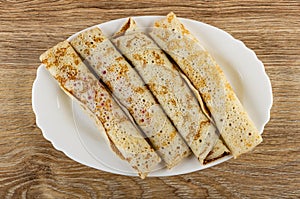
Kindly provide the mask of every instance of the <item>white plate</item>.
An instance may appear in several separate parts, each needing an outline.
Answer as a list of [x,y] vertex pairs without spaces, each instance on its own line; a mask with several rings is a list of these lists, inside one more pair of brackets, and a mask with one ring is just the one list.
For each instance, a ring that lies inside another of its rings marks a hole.
[[[136,176],[136,173],[131,169],[127,163],[119,159],[111,150],[103,133],[99,132],[92,121],[85,114],[81,109],[78,104],[73,102],[59,87],[55,81],[46,70],[42,64],[37,71],[37,76],[34,82],[32,92],[32,101],[33,109],[36,115],[37,124],[41,129],[45,138],[50,141],[56,149],[63,152],[72,159],[85,165],[108,172],[125,175]],[[196,21],[187,19],[179,18],[190,31],[202,42],[204,46],[213,56],[223,69],[238,97],[261,133],[265,125],[269,121],[272,102],[272,90],[270,80],[265,72],[263,64],[258,59],[253,51],[249,49],[240,41],[235,39],[227,33],[215,27]],[[168,176],[182,174],[204,169],[221,163],[231,158],[231,155],[204,166],[200,166],[195,157],[189,157],[180,164],[171,170],[159,167],[154,171],[149,174],[149,176]],[[126,18],[124,18],[97,25],[108,36],[112,35],[125,22]],[[163,17],[158,16],[142,16],[134,18],[138,24],[143,27],[152,27],[153,22]],[[76,32],[69,40],[78,34]]]

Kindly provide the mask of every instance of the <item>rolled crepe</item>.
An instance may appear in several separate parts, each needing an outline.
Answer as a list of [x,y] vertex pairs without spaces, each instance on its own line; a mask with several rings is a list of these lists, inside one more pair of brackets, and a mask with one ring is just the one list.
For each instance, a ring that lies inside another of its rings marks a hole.
[[184,26],[176,17],[174,13],[170,13],[166,18],[155,22],[153,30],[150,34],[157,44],[172,57],[184,73],[190,80],[195,88],[199,91],[202,98],[209,110],[221,135],[232,154],[235,158],[241,154],[250,151],[257,145],[262,142],[262,138],[234,92],[231,86],[225,77],[224,73],[207,51],[202,47],[200,43]]
[[56,79],[60,86],[65,92],[67,94],[78,102],[92,115],[95,120],[97,125],[103,125],[105,132],[108,137],[115,152],[129,163],[131,167],[138,171],[141,178],[145,178],[148,173],[160,162],[160,158],[140,133],[140,132],[130,121],[122,110],[116,103],[108,92],[100,82],[93,75],[82,61],[68,42],[65,41],[58,44],[41,55],[40,59],[54,78]]
[[156,45],[152,39],[142,32],[138,30],[135,22],[131,17],[115,35],[113,42],[126,58],[131,61],[132,64],[159,102],[162,107],[193,152],[202,165],[205,158],[212,149],[219,137],[219,134],[214,126],[203,113],[197,100],[187,84],[181,77],[179,72],[168,59],[162,50]]
[[100,78],[107,86],[120,102],[129,112],[131,114],[135,121],[147,136],[155,149],[165,162],[167,167],[171,168],[180,162],[182,159],[190,154],[190,150],[186,144],[154,98],[151,93],[145,85],[143,81],[137,73],[112,44],[103,34],[100,29],[96,27],[82,33],[72,40],[71,44],[74,48],[81,56],[94,70]]
[[[230,152],[229,150],[224,143],[220,136],[219,138],[212,150],[211,150],[207,156],[204,161],[204,164],[207,164],[213,162],[230,154]],[[188,85],[190,89],[191,89],[195,96],[197,98],[203,112],[208,119],[209,117],[210,123],[211,121],[214,125],[213,117],[212,119],[211,116],[200,95],[197,89],[195,89],[195,88],[190,81],[185,75],[181,73],[182,78],[183,78]]]

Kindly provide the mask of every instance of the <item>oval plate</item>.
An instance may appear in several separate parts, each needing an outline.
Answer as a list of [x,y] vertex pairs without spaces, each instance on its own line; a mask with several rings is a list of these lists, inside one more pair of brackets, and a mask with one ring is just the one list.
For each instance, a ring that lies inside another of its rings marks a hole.
[[[97,129],[93,122],[81,109],[78,104],[72,101],[61,89],[42,64],[37,71],[37,76],[33,84],[32,93],[32,104],[36,119],[37,124],[42,131],[44,137],[51,142],[56,149],[63,152],[72,159],[82,164],[101,170],[117,174],[133,176],[138,176],[127,163],[119,159],[111,150],[103,133]],[[258,129],[262,134],[265,124],[270,120],[270,110],[272,106],[272,87],[263,65],[254,52],[246,47],[243,42],[235,39],[229,34],[224,31],[210,25],[200,22],[183,18],[179,18],[184,25],[194,34],[220,65],[234,90]],[[149,176],[169,176],[188,173],[207,168],[221,163],[231,158],[230,155],[203,166],[199,165],[198,161],[192,155],[170,171],[165,168],[159,167],[154,171],[149,174]],[[108,36],[116,32],[128,18],[123,18],[97,25]],[[152,27],[153,22],[164,17],[161,16],[142,16],[133,18],[140,27]],[[80,31],[67,39],[70,40],[82,31]]]

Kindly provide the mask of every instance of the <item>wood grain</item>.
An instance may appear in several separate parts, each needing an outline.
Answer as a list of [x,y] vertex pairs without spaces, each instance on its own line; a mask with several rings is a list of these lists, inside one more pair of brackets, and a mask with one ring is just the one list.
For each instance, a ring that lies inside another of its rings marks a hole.
[[[267,0],[263,1],[250,0],[244,1],[188,1],[145,1],[141,2],[124,0],[120,1],[70,1],[54,0],[48,1],[30,0],[0,0],[0,138],[0,198],[163,198],[167,196],[171,198],[300,198],[300,192],[300,52],[300,1]],[[266,126],[263,136],[265,141],[251,153],[206,170],[178,176],[142,179],[111,174],[90,168],[75,162],[53,148],[52,144],[45,140],[35,122],[35,116],[31,107],[31,90],[39,62],[38,57],[42,52],[76,32],[90,26],[123,17],[142,15],[164,15],[173,10],[179,17],[190,18],[216,26],[228,32],[254,50],[263,63],[272,83],[274,99],[270,122]]]

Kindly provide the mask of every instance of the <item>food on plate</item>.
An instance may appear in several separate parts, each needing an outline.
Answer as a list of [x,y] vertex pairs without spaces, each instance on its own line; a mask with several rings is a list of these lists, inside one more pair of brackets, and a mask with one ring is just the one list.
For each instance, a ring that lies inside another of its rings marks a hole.
[[118,100],[130,113],[138,125],[143,131],[156,151],[162,158],[165,161],[167,168],[172,168],[191,153],[189,148],[186,144],[162,109],[138,74],[118,51],[111,42],[102,32],[99,28],[95,27],[77,35],[71,42],[71,45],[90,66]]
[[106,89],[89,70],[68,42],[65,41],[58,44],[41,55],[40,60],[46,67],[51,74],[57,81],[60,86],[65,92],[67,94],[78,102],[92,117],[98,126],[102,125],[113,149],[118,155],[129,163],[131,167],[138,171],[141,178],[145,178],[148,173],[161,161],[160,157],[156,154],[155,150],[151,147],[140,133],[140,132],[130,121],[125,114]]
[[145,27],[138,27],[133,19],[129,18],[114,35],[107,38],[97,26],[88,29],[75,35],[70,41],[61,42],[41,55],[40,59],[50,73],[57,81],[60,87],[85,110],[95,122],[97,127],[103,127],[111,148],[119,157],[128,162],[131,167],[138,172],[141,178],[145,178],[149,172],[153,171],[162,161],[168,169],[173,168],[192,152],[201,164],[207,164],[232,154],[234,158],[249,151],[262,142],[262,137],[236,95],[220,67],[209,53],[185,26],[177,18],[174,13],[169,13],[166,18],[154,22],[154,26],[143,31]]
[[209,53],[203,48],[201,44],[185,27],[176,17],[174,13],[169,13],[167,17],[154,23],[154,27],[150,33],[151,36],[162,49],[173,58],[183,72],[192,83],[194,87],[198,90],[214,121],[226,145],[229,149],[234,158],[253,149],[257,145],[262,142],[262,138],[255,126],[243,107],[221,69]]
[[132,64],[159,102],[164,110],[187,143],[201,164],[212,149],[219,137],[219,134],[215,127],[203,113],[199,104],[199,103],[187,84],[182,78],[179,71],[176,68],[169,60],[162,50],[157,46],[153,40],[139,29],[133,19],[129,18],[126,22],[114,36],[112,41],[121,52]]

